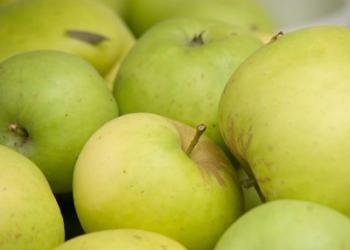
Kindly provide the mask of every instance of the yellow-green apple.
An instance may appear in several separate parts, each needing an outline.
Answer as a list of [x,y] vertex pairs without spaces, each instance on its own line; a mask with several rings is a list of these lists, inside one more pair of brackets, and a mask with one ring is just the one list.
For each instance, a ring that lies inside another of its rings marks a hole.
[[254,175],[263,195],[268,200],[285,198],[307,200],[322,203],[350,215],[350,160],[349,156],[350,144],[350,29],[343,27],[327,27],[310,28],[296,31],[283,36],[277,36],[267,45],[250,57],[233,75],[225,90],[220,103],[220,127],[225,141],[231,150],[247,169],[250,175]]
[[0,7],[3,7],[1,6],[9,3],[11,3],[16,0],[0,0]]
[[0,61],[20,52],[49,49],[62,51],[80,56],[91,63],[102,75],[107,74],[116,62],[122,59],[125,54],[130,48],[134,38],[122,20],[111,10],[103,4],[92,0],[77,0],[73,1],[69,0],[17,0],[15,3],[3,6],[0,15],[0,21],[1,25],[0,34]]
[[235,171],[221,149],[210,140],[204,136],[200,138],[200,134],[205,130],[203,125],[198,126],[197,131],[191,127],[155,114],[143,113],[125,115],[111,121],[98,130],[89,140],[83,149],[79,157],[74,171],[73,184],[73,197],[79,219],[85,231],[90,232],[108,229],[135,228],[157,232],[177,240],[189,249],[194,250],[208,250],[213,248],[217,240],[229,225],[242,213],[243,205],[241,190],[236,180]]
[[146,1],[142,0],[128,0],[128,9],[126,19],[130,27],[135,34],[139,36],[152,26],[161,21],[172,18],[179,17],[201,18],[219,20],[250,30],[258,30],[267,32],[271,32],[273,29],[273,23],[269,15],[263,7],[255,0],[179,0],[169,0],[165,1],[161,0],[150,0]]
[[50,250],[60,244],[64,241],[64,228],[62,216],[54,196],[47,181],[42,173],[35,164],[20,154],[7,147],[0,145],[0,243],[0,248],[5,250],[30,249]]
[[187,250],[180,244],[172,239],[159,234],[142,230],[130,229],[121,229],[117,230],[108,230],[91,233],[87,234],[71,239],[55,249],[56,250],[78,250],[82,249],[87,250]]
[[279,200],[264,204],[251,210],[238,219],[223,235],[215,248],[215,250],[289,250],[309,250],[313,249],[322,250],[341,250],[350,249],[350,219],[344,215],[330,208],[311,202],[291,200]]
[[166,21],[155,26],[139,39],[122,64],[115,82],[114,94],[116,98],[122,114],[137,112],[148,112],[155,113],[175,119],[195,127],[198,123],[205,123],[208,128],[207,133],[209,137],[222,146],[224,146],[218,126],[218,108],[220,97],[227,82],[234,71],[248,56],[262,46],[261,42],[252,34],[222,22],[209,20],[181,19],[175,19]]
[[118,112],[116,103],[104,80],[92,66],[82,59],[73,55],[55,51],[37,51],[20,54],[12,57],[0,64],[0,143],[12,147],[35,162],[44,173],[55,193],[71,192],[72,175],[74,166],[79,153],[88,138],[101,126],[106,122],[116,117]]
[[123,18],[127,15],[127,3],[130,1],[128,0],[97,0],[107,5],[108,6],[119,15]]

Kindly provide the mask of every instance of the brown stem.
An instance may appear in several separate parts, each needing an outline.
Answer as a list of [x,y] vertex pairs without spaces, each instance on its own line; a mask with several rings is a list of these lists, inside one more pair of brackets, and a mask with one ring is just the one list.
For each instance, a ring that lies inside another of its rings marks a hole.
[[10,124],[8,127],[9,131],[10,131],[21,137],[25,139],[29,137],[29,135],[26,129],[15,123],[14,124]]
[[186,152],[187,155],[190,156],[193,150],[198,143],[200,139],[200,138],[204,133],[206,130],[206,125],[202,124],[201,124],[197,126],[195,135],[187,149]]
[[[254,175],[254,174],[251,169],[247,166],[243,164],[241,164],[241,166],[244,172],[247,174],[250,185],[255,187],[253,188],[255,188],[257,192],[259,197],[263,203],[266,202],[266,199],[262,192]],[[243,187],[245,187],[243,182]],[[247,181],[246,179],[245,181]]]
[[275,42],[277,40],[281,37],[284,36],[284,33],[285,32],[281,31],[279,32],[272,37],[269,43]]
[[203,34],[206,32],[204,31],[200,32],[202,33],[196,34],[195,35],[191,41],[190,44],[192,46],[201,46],[205,44],[203,37]]

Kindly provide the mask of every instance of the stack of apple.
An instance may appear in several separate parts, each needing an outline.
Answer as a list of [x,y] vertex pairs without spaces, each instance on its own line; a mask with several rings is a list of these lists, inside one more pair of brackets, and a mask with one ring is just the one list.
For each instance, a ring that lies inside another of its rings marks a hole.
[[350,250],[350,91],[350,29],[343,27],[316,27],[273,36],[273,23],[262,8],[254,0],[104,0],[0,0],[0,249],[8,250],[27,249],[50,250],[106,249],[137,250],[286,250]]

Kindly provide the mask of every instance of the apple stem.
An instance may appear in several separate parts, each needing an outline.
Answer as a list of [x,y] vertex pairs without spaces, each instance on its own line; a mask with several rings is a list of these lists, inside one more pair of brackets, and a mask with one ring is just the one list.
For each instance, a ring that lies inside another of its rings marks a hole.
[[187,149],[186,152],[187,155],[190,156],[193,150],[198,143],[200,139],[201,136],[203,135],[207,128],[206,125],[202,124],[201,124],[197,126],[195,135]]
[[17,124],[10,124],[8,128],[9,130],[10,131],[21,137],[25,139],[29,137],[29,136],[28,132],[24,128]]
[[285,32],[281,31],[279,32],[272,37],[269,43],[275,42],[277,40],[281,37],[284,36],[284,33]]
[[247,174],[248,178],[248,179],[242,181],[241,184],[243,187],[244,188],[249,188],[253,186],[254,186],[260,199],[263,203],[266,202],[266,199],[262,192],[254,175],[254,174],[248,166],[241,164],[241,166],[246,174]]
[[191,41],[190,45],[195,46],[201,46],[205,44],[203,37],[203,34],[206,32],[204,31],[200,32],[199,34],[195,34],[195,35]]

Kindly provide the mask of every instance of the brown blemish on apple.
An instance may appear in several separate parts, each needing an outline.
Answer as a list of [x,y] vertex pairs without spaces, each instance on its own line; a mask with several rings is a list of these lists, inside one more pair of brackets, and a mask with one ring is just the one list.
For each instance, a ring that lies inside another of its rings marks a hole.
[[267,184],[265,183],[271,182],[271,178],[269,177],[265,177],[267,176],[263,177],[258,177],[257,181],[259,182],[257,183],[263,184]]
[[139,240],[142,240],[142,237],[138,235],[134,234],[133,237]]
[[253,24],[250,26],[250,30],[254,32],[255,32],[259,31],[259,27],[255,24]]
[[82,41],[89,44],[94,45],[98,45],[103,42],[109,40],[109,38],[105,36],[100,34],[94,33],[88,31],[74,30],[67,30],[65,33],[65,35],[71,38]]

